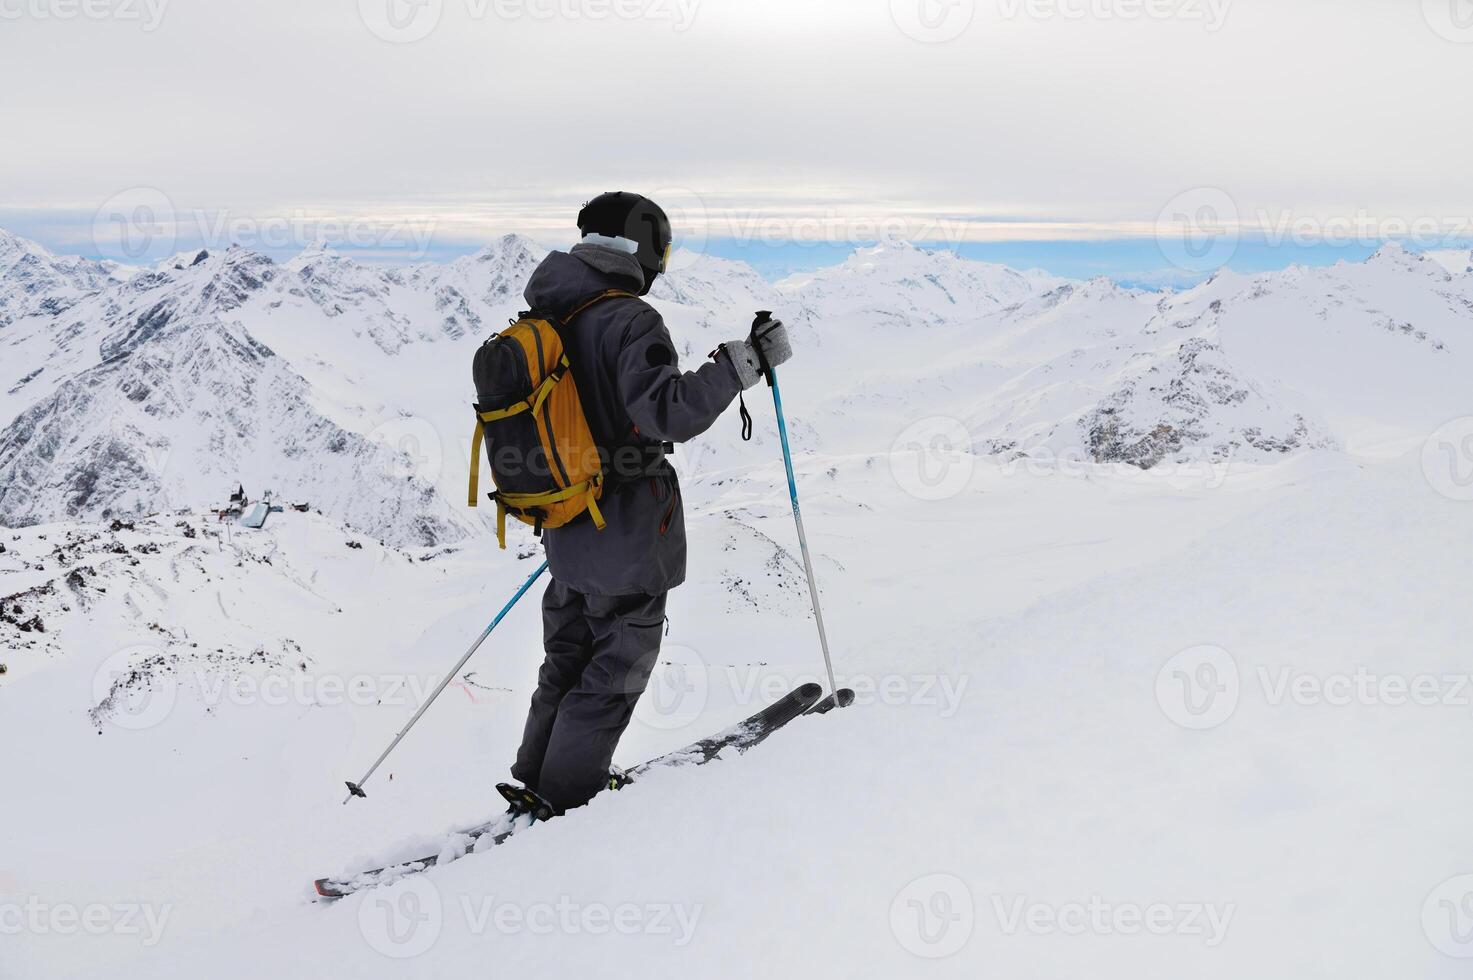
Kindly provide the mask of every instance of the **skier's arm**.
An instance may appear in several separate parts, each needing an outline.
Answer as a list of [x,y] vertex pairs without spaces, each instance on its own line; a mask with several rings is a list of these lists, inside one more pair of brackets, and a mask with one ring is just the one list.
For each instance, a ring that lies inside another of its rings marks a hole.
[[618,359],[618,392],[628,414],[645,438],[679,443],[690,439],[707,430],[733,401],[742,387],[737,370],[724,353],[693,372],[681,372],[672,340],[659,314],[651,309],[635,317],[627,329]]

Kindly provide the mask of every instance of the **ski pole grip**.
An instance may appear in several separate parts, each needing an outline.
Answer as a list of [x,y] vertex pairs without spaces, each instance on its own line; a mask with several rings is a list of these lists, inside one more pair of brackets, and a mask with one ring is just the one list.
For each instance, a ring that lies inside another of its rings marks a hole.
[[772,312],[763,310],[756,312],[750,333],[749,340],[758,359],[760,369],[769,387],[774,387],[774,375],[772,367],[768,362],[759,336],[757,332],[757,327],[771,320]]

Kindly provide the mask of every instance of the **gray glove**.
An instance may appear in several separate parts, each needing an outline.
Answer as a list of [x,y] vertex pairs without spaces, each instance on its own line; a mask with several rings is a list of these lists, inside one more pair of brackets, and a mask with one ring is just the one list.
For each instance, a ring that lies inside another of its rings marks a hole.
[[723,346],[735,369],[743,389],[750,388],[763,379],[762,366],[764,358],[767,366],[776,367],[792,358],[792,349],[787,329],[781,321],[772,319],[770,314],[763,310],[755,319],[751,333],[746,340],[728,342]]

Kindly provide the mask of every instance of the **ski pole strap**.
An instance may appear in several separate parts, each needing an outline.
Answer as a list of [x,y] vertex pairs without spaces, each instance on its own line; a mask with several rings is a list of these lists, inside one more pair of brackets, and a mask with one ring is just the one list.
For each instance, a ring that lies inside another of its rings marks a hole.
[[742,427],[742,437],[743,441],[751,441],[753,430],[753,419],[745,403],[743,394],[739,391],[738,395],[739,401],[739,409]]
[[774,383],[773,370],[766,357],[761,340],[756,331],[758,326],[770,320],[772,315],[771,311],[758,311],[755,316],[749,338],[750,343],[758,360],[760,369],[770,388]]

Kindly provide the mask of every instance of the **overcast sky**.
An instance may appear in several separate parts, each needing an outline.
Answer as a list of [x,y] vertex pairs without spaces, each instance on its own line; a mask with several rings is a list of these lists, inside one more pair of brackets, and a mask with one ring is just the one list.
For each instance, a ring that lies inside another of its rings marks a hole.
[[139,202],[179,223],[297,219],[311,228],[334,219],[393,224],[443,243],[477,242],[511,230],[562,241],[577,203],[606,188],[640,189],[669,202],[686,236],[867,240],[874,228],[918,238],[978,241],[1152,236],[1165,215],[1209,213],[1245,224],[1338,216],[1376,223],[1473,216],[1473,134],[1465,108],[1473,77],[1473,4],[1466,0],[610,0],[40,0],[0,0],[0,133],[0,221],[62,250],[89,252],[110,211],[132,214]]

